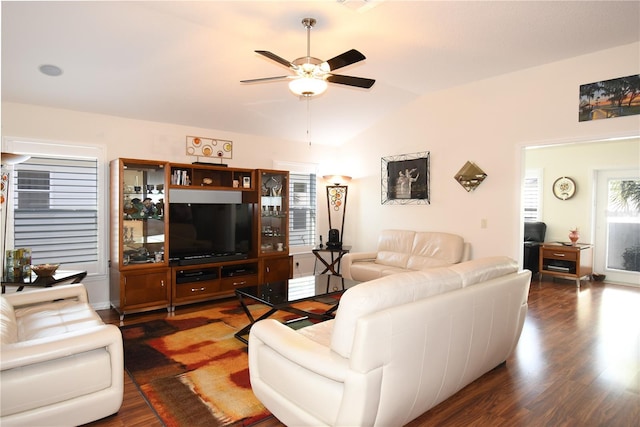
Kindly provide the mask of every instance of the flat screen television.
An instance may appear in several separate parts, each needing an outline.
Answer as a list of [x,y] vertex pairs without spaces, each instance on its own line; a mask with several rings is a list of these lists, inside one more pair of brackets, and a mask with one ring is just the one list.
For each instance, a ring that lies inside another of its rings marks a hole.
[[253,244],[253,232],[252,205],[240,203],[169,203],[169,261],[183,265],[248,258]]

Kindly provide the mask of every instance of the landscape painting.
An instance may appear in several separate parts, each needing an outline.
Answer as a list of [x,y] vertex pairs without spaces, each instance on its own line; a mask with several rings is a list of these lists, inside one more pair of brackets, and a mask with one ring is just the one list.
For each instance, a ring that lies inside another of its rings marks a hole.
[[581,85],[580,89],[579,112],[579,121],[587,121],[640,114],[640,74]]

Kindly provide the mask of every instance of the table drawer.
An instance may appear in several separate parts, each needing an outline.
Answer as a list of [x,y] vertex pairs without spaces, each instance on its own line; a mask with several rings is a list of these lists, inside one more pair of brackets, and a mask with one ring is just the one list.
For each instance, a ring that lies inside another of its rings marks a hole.
[[219,290],[219,281],[207,281],[184,283],[175,285],[176,291],[176,297],[179,298],[189,297],[203,295],[216,292]]
[[233,291],[235,288],[240,287],[257,285],[259,281],[257,274],[250,274],[246,275],[240,275],[221,279],[221,291],[229,290]]
[[577,251],[567,251],[555,249],[551,249],[543,248],[543,252],[542,256],[546,259],[553,259],[571,261],[577,261]]

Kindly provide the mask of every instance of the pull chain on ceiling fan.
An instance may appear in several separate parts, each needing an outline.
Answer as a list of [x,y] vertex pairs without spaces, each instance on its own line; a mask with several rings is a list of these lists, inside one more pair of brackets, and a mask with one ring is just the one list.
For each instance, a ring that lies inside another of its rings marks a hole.
[[291,62],[269,51],[259,50],[254,51],[292,70],[296,75],[288,75],[244,80],[240,83],[259,83],[273,81],[290,80],[289,87],[294,94],[305,97],[311,97],[323,93],[327,87],[327,82],[369,89],[376,81],[372,79],[334,74],[333,71],[366,59],[362,53],[354,49],[345,52],[327,61],[323,61],[310,55],[310,31],[316,23],[315,18],[305,18],[301,21],[307,32],[307,49],[306,56],[298,58]]

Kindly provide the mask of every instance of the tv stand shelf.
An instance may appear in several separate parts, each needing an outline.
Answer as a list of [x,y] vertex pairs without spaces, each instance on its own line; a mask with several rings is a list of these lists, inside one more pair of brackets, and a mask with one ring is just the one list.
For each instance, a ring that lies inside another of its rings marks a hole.
[[258,285],[258,270],[259,264],[257,258],[248,260],[183,266],[179,265],[171,267],[172,275],[172,308],[181,305],[228,297],[233,295],[236,287]]

